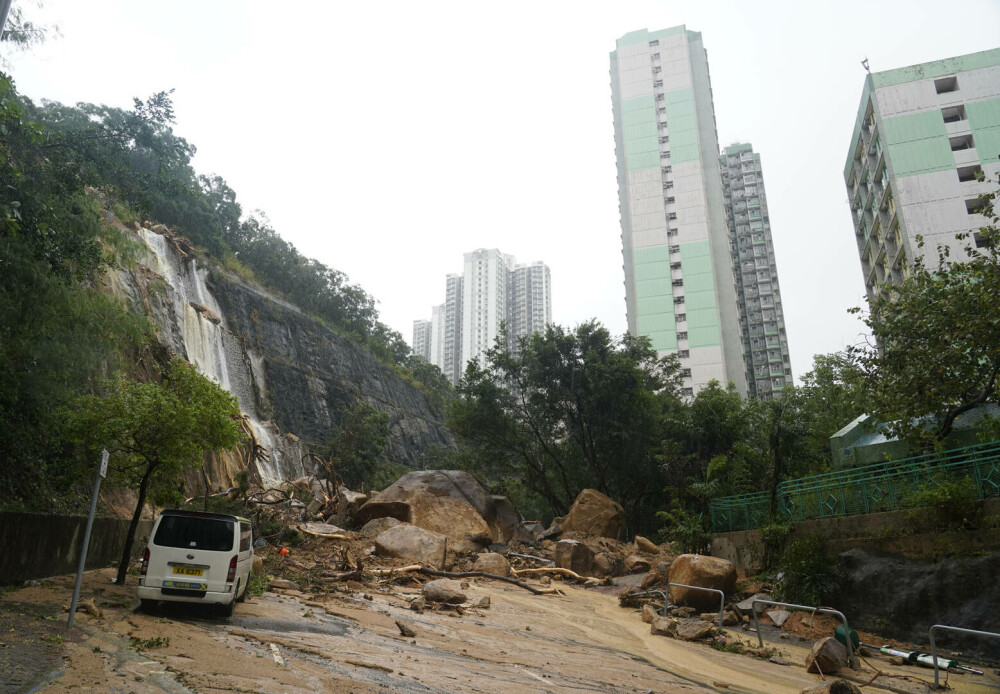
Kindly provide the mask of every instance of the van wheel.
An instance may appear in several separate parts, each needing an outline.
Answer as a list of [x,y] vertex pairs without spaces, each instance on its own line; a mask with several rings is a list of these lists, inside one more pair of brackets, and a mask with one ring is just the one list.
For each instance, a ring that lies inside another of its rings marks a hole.
[[221,616],[226,618],[231,617],[234,613],[236,601],[235,595],[233,600],[227,604],[221,605],[219,609]]
[[[248,588],[244,587],[242,592],[237,595],[236,601],[242,603],[246,602],[247,593],[247,589]],[[237,590],[239,590],[239,586],[237,586]]]

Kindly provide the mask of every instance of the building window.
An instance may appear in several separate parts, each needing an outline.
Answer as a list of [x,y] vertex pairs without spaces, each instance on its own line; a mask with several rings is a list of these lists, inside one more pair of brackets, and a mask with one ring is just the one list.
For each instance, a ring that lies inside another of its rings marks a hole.
[[670,228],[672,229],[668,229],[668,237],[675,237],[679,235],[679,230],[674,228]]
[[653,84],[654,88],[662,88],[663,86],[663,81],[661,80],[655,80]]
[[681,370],[681,373],[682,377],[690,378],[691,376],[691,369],[689,368],[685,368]]
[[978,181],[983,175],[983,171],[981,165],[974,165],[972,166],[961,167],[957,169],[958,178],[960,182]]
[[971,215],[981,214],[985,206],[983,201],[978,198],[973,199],[967,199],[965,202],[967,213]]
[[975,232],[973,235],[976,248],[988,248],[992,246],[994,239],[991,237],[980,232]]
[[680,287],[683,286],[683,279],[679,278],[677,279],[672,280],[672,286],[676,287]]
[[687,340],[688,338],[688,334],[686,331],[682,331],[677,333],[677,339],[680,340]]
[[649,41],[649,46],[652,47],[657,47],[659,44],[658,38],[653,40]]
[[675,321],[678,322],[685,322],[686,320],[686,314],[684,313],[679,313],[675,315]]
[[655,66],[651,69],[654,74],[658,74],[661,72],[662,68],[659,66]]
[[965,121],[967,118],[964,105],[957,106],[940,109],[945,123],[951,123]]
[[668,150],[660,153],[661,160],[668,159],[670,158],[670,151]]
[[679,350],[678,353],[678,357],[681,358],[689,358],[690,354],[689,350]]
[[[664,101],[665,97],[664,98],[664,94],[661,93],[656,95],[656,101]],[[945,120],[947,121],[945,122],[951,122],[949,121]]]
[[669,247],[669,253],[672,254],[679,253],[680,249],[679,245],[672,245],[670,246]]
[[669,204],[675,202],[675,198],[673,197],[666,197],[665,200],[665,202]]
[[682,396],[687,397],[693,397],[693,388],[688,387],[686,388],[682,388],[681,392]]
[[659,143],[661,144],[665,144],[669,142],[669,137],[667,136],[663,136],[659,137]]
[[959,151],[974,148],[975,146],[972,136],[967,134],[949,138],[950,147],[952,151]]
[[940,94],[954,92],[958,90],[957,76],[951,76],[938,79],[934,81],[935,90],[937,94]]
[[674,304],[676,305],[683,304],[684,302],[684,297],[682,296],[678,296],[673,298]]
[[660,58],[660,53],[655,53],[651,54],[651,60],[659,60]]

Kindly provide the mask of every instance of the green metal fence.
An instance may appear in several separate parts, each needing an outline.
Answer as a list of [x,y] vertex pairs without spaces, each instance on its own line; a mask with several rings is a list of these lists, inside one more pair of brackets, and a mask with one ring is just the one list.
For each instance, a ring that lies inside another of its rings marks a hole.
[[[885,462],[787,481],[778,486],[777,511],[791,521],[798,521],[896,510],[912,504],[915,493],[950,483],[970,479],[980,499],[1000,497],[1000,441],[937,453]],[[760,527],[767,519],[769,494],[761,492],[711,500],[710,507],[714,532],[726,532]]]

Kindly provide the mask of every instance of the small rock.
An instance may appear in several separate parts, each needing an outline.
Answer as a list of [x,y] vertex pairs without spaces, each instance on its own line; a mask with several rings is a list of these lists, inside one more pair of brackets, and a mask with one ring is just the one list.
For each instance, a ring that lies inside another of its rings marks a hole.
[[791,615],[791,613],[785,610],[770,610],[765,613],[777,627],[781,627]]
[[410,609],[420,613],[425,609],[426,605],[426,600],[424,596],[420,595],[411,600],[409,606]]
[[713,686],[718,687],[716,688],[728,689],[730,686],[730,684],[717,681],[713,681]]
[[632,574],[648,572],[651,567],[649,560],[647,558],[637,555],[631,555],[626,559],[625,563],[628,573]]
[[270,580],[268,584],[268,589],[271,590],[279,589],[284,590],[299,590],[299,586],[291,580],[274,578]]
[[262,574],[264,570],[264,566],[262,557],[256,554],[253,559],[252,568],[252,573],[258,575]]
[[818,685],[801,691],[800,694],[861,694],[861,690],[857,686],[850,682],[841,679],[825,681]]
[[488,596],[483,596],[476,605],[476,607],[482,609],[486,609],[490,608],[491,604],[491,598]]
[[677,622],[670,618],[657,616],[652,620],[650,632],[653,635],[674,636],[677,630]]
[[789,666],[792,664],[779,656],[775,655],[776,656],[771,656],[768,660],[772,663],[783,666]]
[[642,536],[636,535],[635,538],[635,544],[638,552],[649,554],[659,554],[659,547],[654,543],[648,539]]
[[671,612],[672,616],[682,619],[691,618],[696,612],[695,608],[691,607],[675,607]]
[[360,531],[361,535],[367,537],[375,537],[385,530],[403,523],[394,517],[383,517],[370,520],[364,525]]
[[718,621],[718,613],[708,612],[702,613],[699,616],[700,619],[707,622],[714,623]]
[[473,566],[473,570],[506,577],[510,575],[511,568],[508,560],[502,555],[498,553],[485,553],[478,556]]
[[[738,603],[737,606],[741,611],[749,614],[753,603],[754,599],[768,600],[772,599],[770,595],[765,593],[758,593]],[[769,607],[766,605],[758,605],[756,609],[757,613],[761,614]]]
[[460,584],[460,589],[465,590],[469,588],[471,584],[467,581],[461,581]]
[[816,673],[820,671],[825,674],[833,673],[847,665],[847,652],[845,646],[832,637],[826,637],[815,642],[806,658],[807,672]]
[[739,619],[735,612],[729,611],[725,611],[723,618],[723,626],[735,626],[739,624]]
[[659,616],[653,606],[647,603],[642,606],[641,615],[642,621],[645,623],[651,623]]
[[408,626],[399,620],[395,620],[395,623],[399,630],[401,635],[408,638],[416,637],[416,632]]
[[530,631],[532,630],[530,626],[526,626],[525,629],[526,631]]
[[438,579],[429,582],[423,586],[422,590],[423,596],[427,601],[457,604],[465,602],[467,598],[462,591],[459,583],[450,579]]
[[685,619],[677,623],[677,638],[687,641],[694,641],[710,635],[714,629],[713,625],[700,619]]
[[[901,666],[905,665],[906,661],[902,657],[898,656],[890,656],[890,664],[897,666]],[[1000,672],[996,673],[1000,675]]]

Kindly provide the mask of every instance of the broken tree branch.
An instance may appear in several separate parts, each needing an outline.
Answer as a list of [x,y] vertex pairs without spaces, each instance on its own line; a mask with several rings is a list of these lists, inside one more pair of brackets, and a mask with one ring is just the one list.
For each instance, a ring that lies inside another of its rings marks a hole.
[[506,582],[524,589],[536,595],[555,594],[556,590],[551,588],[545,589],[539,589],[512,578],[479,571],[454,572],[440,571],[417,565],[411,565],[402,568],[394,569],[371,570],[378,575],[391,575],[414,572],[436,577],[455,578],[470,578],[479,577]]

